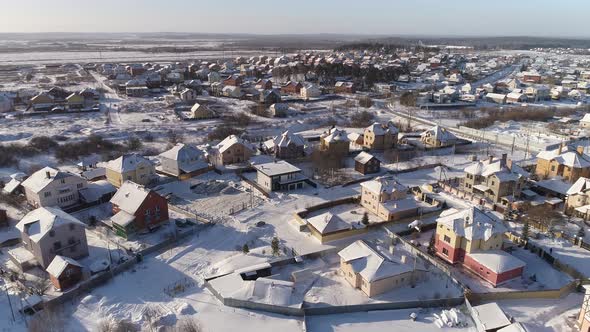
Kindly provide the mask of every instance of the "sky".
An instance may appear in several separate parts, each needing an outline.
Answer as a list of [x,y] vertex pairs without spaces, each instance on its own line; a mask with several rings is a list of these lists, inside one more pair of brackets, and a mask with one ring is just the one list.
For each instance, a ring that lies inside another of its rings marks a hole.
[[298,0],[294,1],[264,0],[105,0],[90,1],[70,0],[0,0],[0,33],[5,32],[192,32],[215,33],[291,34],[339,33],[344,34],[458,36],[539,36],[562,37],[590,37],[590,32],[586,25],[590,11],[590,1],[586,0],[445,0]]

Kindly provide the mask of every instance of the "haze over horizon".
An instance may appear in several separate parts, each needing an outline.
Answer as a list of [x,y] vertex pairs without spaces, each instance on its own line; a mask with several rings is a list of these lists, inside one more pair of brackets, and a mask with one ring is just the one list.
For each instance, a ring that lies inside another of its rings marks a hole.
[[133,33],[152,32],[282,34],[323,34],[464,36],[524,36],[586,38],[590,36],[585,27],[586,15],[590,10],[590,2],[579,0],[566,0],[555,6],[555,1],[543,0],[533,2],[523,1],[497,0],[493,4],[463,0],[444,3],[434,0],[395,1],[389,0],[357,1],[346,0],[342,1],[330,0],[316,1],[302,0],[292,5],[285,6],[269,0],[259,0],[250,5],[238,0],[202,3],[185,0],[169,0],[165,2],[153,0],[102,0],[99,6],[70,0],[22,0],[4,4],[0,16],[0,33],[79,32],[129,32]]

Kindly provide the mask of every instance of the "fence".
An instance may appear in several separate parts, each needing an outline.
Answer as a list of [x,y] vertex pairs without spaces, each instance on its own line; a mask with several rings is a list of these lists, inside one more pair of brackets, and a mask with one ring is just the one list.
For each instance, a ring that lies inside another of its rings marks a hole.
[[498,292],[474,293],[467,291],[465,295],[470,302],[475,304],[493,301],[504,300],[527,299],[557,299],[561,298],[575,290],[579,284],[579,280],[575,280],[558,289],[544,290],[526,290],[520,291]]

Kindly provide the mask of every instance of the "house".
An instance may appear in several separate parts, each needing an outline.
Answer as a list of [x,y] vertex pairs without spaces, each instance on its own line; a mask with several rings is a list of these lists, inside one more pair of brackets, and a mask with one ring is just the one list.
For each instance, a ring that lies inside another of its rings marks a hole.
[[280,93],[276,90],[263,90],[259,95],[259,103],[263,104],[268,105],[279,103],[281,102],[281,97]]
[[578,315],[577,322],[578,327],[580,332],[590,332],[590,285],[581,285],[584,289],[585,294],[584,295],[583,301],[581,305],[581,309]]
[[222,81],[225,86],[232,86],[236,87],[241,86],[242,82],[243,84],[243,80],[242,76],[238,75],[232,75]]
[[590,113],[586,113],[582,119],[580,121],[580,127],[585,128],[590,128]]
[[31,100],[30,101],[34,111],[49,111],[53,108],[56,103],[56,101],[51,96],[46,93],[41,93],[31,98]]
[[376,122],[364,129],[363,140],[363,147],[374,150],[387,150],[393,148],[397,143],[397,141],[399,130],[390,122],[385,125]]
[[217,115],[215,112],[205,105],[199,103],[195,103],[191,108],[190,113],[190,118],[193,119],[209,119],[217,117]]
[[526,102],[528,97],[525,94],[516,92],[511,92],[506,95],[506,103],[511,104],[521,103]]
[[507,230],[503,223],[493,212],[475,207],[471,207],[463,210],[450,209],[443,212],[437,220],[437,225],[435,237],[435,250],[437,255],[444,260],[452,264],[459,264],[472,272],[495,287],[507,281],[521,277],[526,263],[502,250],[503,242],[503,235]]
[[462,189],[467,192],[476,194],[480,196],[488,199],[495,203],[499,202],[504,198],[512,198],[519,197],[526,179],[530,176],[527,172],[511,160],[507,160],[507,154],[502,154],[502,158],[498,160],[494,160],[493,155],[483,161],[478,161],[468,166],[464,169],[466,176],[462,183]]
[[79,93],[84,99],[86,103],[89,103],[99,101],[100,97],[100,93],[96,90],[91,88],[83,88]]
[[134,97],[139,98],[147,96],[149,92],[149,88],[145,86],[141,86],[137,87],[133,86],[133,87],[128,86],[125,90],[126,91],[126,95],[130,97]]
[[368,153],[363,151],[354,158],[355,162],[355,170],[363,175],[376,173],[380,172],[380,160],[374,156]]
[[267,79],[259,79],[255,84],[255,89],[262,90],[271,90],[273,89],[273,85],[271,80]]
[[233,98],[238,98],[236,99],[242,98],[243,94],[242,89],[238,86],[224,86],[221,90],[221,94],[226,97]]
[[288,104],[284,103],[273,103],[269,108],[270,112],[273,117],[286,117],[288,112],[289,108]]
[[590,220],[590,179],[585,177],[580,177],[576,182],[571,185],[567,192],[565,209],[566,213],[582,218],[585,220]]
[[266,151],[271,154],[280,159],[293,159],[300,158],[305,156],[305,147],[306,143],[302,136],[294,134],[287,130],[280,135],[273,138],[263,143],[263,145]]
[[528,83],[540,83],[542,78],[542,77],[539,73],[532,71],[525,71],[527,72],[522,72],[522,81]]
[[76,285],[83,277],[83,266],[75,260],[69,257],[60,255],[56,255],[46,270],[55,289],[59,291],[64,291]]
[[301,170],[285,161],[281,160],[262,164],[256,164],[253,166],[257,171],[256,181],[262,188],[268,192],[275,191],[289,191],[297,189],[302,189],[308,180],[301,172]]
[[22,183],[27,201],[32,207],[57,206],[63,208],[72,206],[80,203],[80,196],[79,191],[87,187],[87,181],[78,175],[49,167],[46,167],[34,173]]
[[485,99],[489,102],[500,104],[505,104],[507,100],[507,95],[503,94],[495,93],[488,93],[485,95]]
[[308,83],[303,86],[300,91],[301,97],[302,98],[307,100],[307,99],[320,97],[322,93],[319,87],[316,85],[312,83]]
[[47,94],[57,103],[63,103],[67,100],[66,99],[71,93],[64,89],[60,87],[55,86],[53,87],[47,91]]
[[581,177],[590,177],[590,156],[584,152],[584,147],[578,146],[575,150],[571,147],[562,143],[559,148],[555,150],[540,151],[537,155],[537,162],[535,170],[535,174],[542,179],[558,177],[562,177],[565,181],[574,182]]
[[338,216],[330,212],[326,212],[306,219],[308,228],[311,234],[315,237],[322,243],[324,243],[344,238],[357,233],[353,231],[357,229],[359,233],[366,228],[360,224],[360,221],[356,223],[348,223]]
[[106,166],[106,177],[109,182],[116,187],[120,187],[125,181],[132,181],[138,184],[145,185],[152,183],[156,177],[154,164],[147,159],[137,154],[133,153],[124,155],[116,159],[109,161]]
[[325,151],[331,154],[344,156],[349,153],[350,146],[350,142],[345,131],[337,129],[333,127],[326,132],[324,132],[320,137],[320,150]]
[[340,81],[335,83],[334,92],[337,93],[344,93],[353,94],[356,92],[356,88],[355,84],[351,82],[346,82]]
[[285,84],[281,86],[281,93],[293,95],[300,95],[303,86],[300,82],[296,82],[290,81]]
[[232,164],[241,163],[248,161],[255,151],[253,146],[245,140],[234,135],[230,135],[214,147],[211,150],[209,154],[209,162],[218,167],[220,166]]
[[460,141],[453,133],[449,132],[446,128],[436,125],[435,126],[421,134],[421,142],[428,147],[442,147],[451,146],[456,144]]
[[181,179],[189,178],[208,171],[210,168],[206,160],[202,151],[190,145],[179,143],[175,145],[175,146],[159,155],[160,163],[160,171],[166,174],[178,177]]
[[544,100],[547,100],[551,98],[551,91],[547,86],[541,85],[537,85],[535,86],[530,86],[525,89],[525,93],[527,97],[530,102],[536,102]]
[[17,172],[10,175],[10,180],[6,183],[2,189],[3,192],[7,194],[18,194],[23,193],[22,181],[26,180],[27,176],[26,174],[21,172]]
[[141,232],[150,231],[160,226],[169,219],[168,206],[166,199],[154,191],[136,183],[125,181],[111,200],[113,215],[110,220],[112,227],[117,235],[127,238],[134,233]]
[[361,183],[361,205],[370,212],[376,215],[384,221],[393,221],[417,215],[418,211],[418,205],[415,199],[411,196],[407,196],[408,188],[404,186],[392,178],[383,177],[379,177],[373,180],[367,181]]
[[80,109],[84,107],[85,99],[80,93],[76,92],[75,92],[66,97],[66,103],[69,109]]
[[221,77],[219,73],[215,71],[211,71],[213,72],[209,72],[207,75],[208,82],[212,84],[213,83],[220,83],[221,81]]
[[30,252],[41,267],[47,268],[57,254],[75,259],[77,259],[88,256],[88,248],[85,230],[86,225],[77,219],[58,208],[46,207],[42,207],[34,210],[25,215],[16,226],[21,235],[23,247]]
[[354,288],[358,288],[369,297],[373,297],[399,287],[413,286],[420,281],[424,279],[426,270],[422,267],[416,267],[414,263],[414,259],[409,260],[407,255],[397,255],[391,254],[387,256],[373,248],[369,244],[363,240],[357,240],[339,252],[340,262],[340,271],[345,278]]
[[197,97],[198,95],[196,91],[195,90],[186,88],[187,89],[182,90],[179,95],[180,99],[185,102],[189,102],[194,101]]

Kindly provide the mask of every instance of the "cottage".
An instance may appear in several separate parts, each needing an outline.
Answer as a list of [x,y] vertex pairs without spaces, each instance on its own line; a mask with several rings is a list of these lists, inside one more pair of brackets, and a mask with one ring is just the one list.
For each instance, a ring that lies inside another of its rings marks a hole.
[[421,142],[428,147],[442,147],[451,146],[457,144],[460,140],[452,133],[445,128],[437,125],[426,131],[421,134]]
[[339,252],[340,260],[340,271],[347,281],[354,287],[359,289],[369,297],[376,296],[396,288],[414,285],[424,279],[426,270],[421,266],[416,266],[413,259],[410,261],[406,255],[396,255],[390,254],[387,256],[373,248],[369,244],[363,240],[357,240]]
[[452,264],[460,264],[494,286],[494,287],[510,280],[521,277],[526,263],[502,250],[503,242],[503,234],[507,231],[501,220],[492,212],[480,209],[476,207],[472,207],[462,210],[450,209],[443,212],[437,220],[437,225],[435,239],[435,250],[437,255],[444,260]]
[[526,102],[528,97],[525,94],[516,92],[512,92],[506,95],[506,103],[511,104],[521,103]]
[[77,92],[70,94],[66,99],[66,103],[69,109],[80,109],[84,107],[85,100],[83,96]]
[[214,71],[207,73],[207,78],[208,82],[212,84],[213,83],[220,83],[221,81],[221,77],[219,73],[215,71]]
[[281,97],[280,93],[276,90],[265,90],[260,93],[259,98],[259,102],[262,104],[269,105],[279,103],[281,102]]
[[45,93],[41,93],[31,98],[31,104],[33,108],[34,111],[50,111],[56,104],[56,102],[53,97]]
[[275,191],[289,191],[297,189],[302,189],[307,181],[307,177],[302,174],[300,169],[292,165],[285,161],[280,160],[280,161],[254,165],[254,167],[257,171],[257,176],[256,180],[259,185],[268,192]]
[[363,147],[374,150],[387,150],[393,148],[397,143],[398,136],[399,130],[390,122],[385,125],[376,122],[364,129],[363,140]]
[[32,207],[55,206],[66,208],[80,203],[80,196],[79,191],[87,187],[87,181],[81,177],[72,173],[62,171],[50,167],[46,167],[34,173],[22,183],[27,201]]
[[311,83],[307,83],[309,84],[306,84],[301,88],[300,93],[302,98],[307,100],[307,99],[320,97],[322,93],[320,89],[317,85]]
[[242,82],[243,84],[243,80],[242,76],[238,75],[232,75],[222,81],[225,86],[232,86],[236,87],[241,86]]
[[485,95],[485,99],[489,102],[500,104],[505,104],[507,100],[507,96],[505,94],[493,93],[488,93]]
[[566,203],[566,207],[565,209],[566,213],[582,218],[585,220],[590,220],[590,179],[585,177],[581,177],[567,190]]
[[299,95],[303,86],[300,82],[296,82],[290,81],[285,84],[281,86],[281,92],[285,94],[295,95]]
[[273,85],[271,80],[267,79],[259,79],[255,84],[255,89],[262,90],[271,90],[273,89]]
[[47,268],[56,255],[61,255],[76,259],[84,257],[88,255],[88,248],[85,230],[86,225],[74,217],[57,208],[42,207],[27,213],[16,226],[21,235],[23,247],[30,252],[41,267]]
[[138,232],[151,231],[161,225],[169,219],[168,210],[168,204],[165,198],[154,191],[146,188],[141,185],[129,181],[125,181],[111,200],[113,215],[111,218],[111,225],[117,235],[127,238],[131,235]]
[[307,226],[311,234],[315,237],[322,243],[337,240],[349,236],[351,230],[362,229],[363,226],[358,222],[355,224],[348,223],[338,216],[330,212],[326,212],[309,218],[307,218]]
[[232,98],[236,98],[238,99],[243,97],[243,94],[242,89],[238,86],[225,86],[221,85],[223,86],[221,90],[222,95],[226,97]]
[[393,221],[416,215],[418,212],[418,203],[413,197],[407,195],[408,188],[404,186],[392,178],[383,177],[379,177],[375,179],[361,183],[361,205],[370,212],[376,215],[384,221]]
[[217,117],[217,115],[215,112],[205,105],[199,103],[195,103],[191,108],[190,113],[190,118],[193,119],[209,119]]
[[209,162],[218,167],[218,166],[247,162],[254,153],[255,149],[250,143],[234,135],[230,135],[214,147],[211,150],[209,154]]
[[132,181],[138,184],[145,185],[152,183],[156,177],[154,164],[147,159],[137,154],[133,153],[124,155],[114,160],[109,161],[106,166],[106,177],[109,182],[116,187],[120,187],[125,181]]
[[191,177],[200,174],[209,170],[209,165],[206,160],[203,152],[193,146],[181,143],[178,143],[172,148],[160,154],[159,157],[161,165],[159,170],[166,174],[178,177],[182,179]]
[[56,255],[46,270],[55,289],[59,291],[64,291],[76,285],[83,277],[83,266],[75,260],[66,256]]
[[179,95],[180,99],[184,102],[189,102],[194,101],[197,97],[198,95],[196,91],[195,90],[186,88],[187,89],[182,90]]
[[305,156],[305,147],[306,143],[302,136],[294,134],[287,130],[288,131],[283,132],[280,136],[276,136],[272,139],[265,141],[263,145],[266,151],[271,154],[280,159],[293,159],[300,158]]
[[339,81],[340,82],[336,82],[334,89],[335,94],[336,93],[344,93],[353,94],[356,92],[356,88],[355,84],[351,82],[347,82]]
[[380,171],[380,165],[381,161],[374,156],[368,153],[363,151],[354,158],[355,162],[355,170],[360,173],[364,175],[368,174],[379,173]]
[[561,177],[566,181],[573,183],[581,177],[590,177],[590,157],[584,151],[584,147],[579,146],[575,149],[562,143],[557,150],[541,151],[537,156],[537,162],[535,170],[535,174],[542,179],[548,178]]

